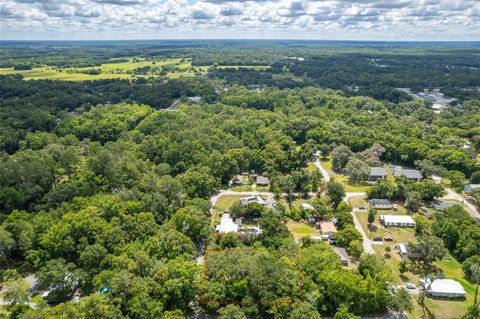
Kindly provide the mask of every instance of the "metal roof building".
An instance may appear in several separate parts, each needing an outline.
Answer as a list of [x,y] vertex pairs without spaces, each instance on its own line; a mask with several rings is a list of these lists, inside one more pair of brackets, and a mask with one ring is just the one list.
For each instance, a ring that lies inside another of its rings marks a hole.
[[410,227],[415,227],[415,222],[410,215],[380,215],[380,221],[386,226]]
[[[453,298],[464,298],[466,295],[465,289],[463,287],[460,283],[454,280],[450,279],[435,279],[427,289],[427,294],[432,297]],[[424,287],[429,285],[427,280],[422,280],[422,284]]]

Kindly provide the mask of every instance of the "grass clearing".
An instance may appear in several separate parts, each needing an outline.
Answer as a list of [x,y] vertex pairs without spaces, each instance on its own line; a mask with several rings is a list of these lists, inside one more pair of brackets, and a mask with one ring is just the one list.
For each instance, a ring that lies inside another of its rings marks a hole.
[[220,197],[219,197],[215,205],[212,210],[212,224],[216,224],[219,223],[221,215],[222,215],[224,211],[231,207],[234,203],[239,201],[241,197],[242,198],[246,196],[244,195],[225,195]]
[[303,223],[296,222],[290,219],[287,223],[287,227],[292,234],[295,239],[299,239],[303,237],[317,236],[321,236],[320,232],[316,229],[313,227]]
[[[153,75],[137,74],[134,69],[146,67],[168,67],[172,69],[167,73],[167,77],[171,78],[188,77],[194,76],[196,71],[204,73],[211,67],[192,67],[191,60],[187,59],[174,58],[165,59],[154,61],[149,61],[137,58],[129,58],[128,62],[118,62],[106,63],[99,66],[92,67],[72,68],[61,68],[50,66],[46,66],[35,68],[31,70],[15,70],[12,68],[0,68],[0,75],[13,74],[19,74],[23,76],[25,80],[41,80],[48,79],[55,80],[76,81],[113,79],[117,78],[122,79],[126,79],[138,77],[142,77],[159,76]],[[90,74],[84,73],[93,70],[100,70],[101,74]]]
[[253,190],[252,187],[252,185],[238,185],[240,186],[235,186],[231,187],[231,190],[237,192],[248,192]]

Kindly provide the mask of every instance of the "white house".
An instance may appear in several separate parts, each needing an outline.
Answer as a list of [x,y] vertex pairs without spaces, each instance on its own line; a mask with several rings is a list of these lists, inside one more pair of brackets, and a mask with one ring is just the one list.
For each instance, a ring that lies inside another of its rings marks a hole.
[[380,215],[380,219],[381,223],[385,226],[409,227],[414,227],[415,223],[411,216],[405,215]]
[[219,233],[224,233],[235,232],[235,233],[238,231],[239,225],[235,223],[228,213],[224,213],[221,218],[220,224],[216,226],[216,231]]
[[463,287],[460,283],[454,280],[450,279],[437,279],[433,280],[433,281],[429,287],[428,286],[429,281],[425,279],[421,281],[423,287],[427,287],[427,295],[431,297],[452,298],[464,298],[466,295],[465,289]]

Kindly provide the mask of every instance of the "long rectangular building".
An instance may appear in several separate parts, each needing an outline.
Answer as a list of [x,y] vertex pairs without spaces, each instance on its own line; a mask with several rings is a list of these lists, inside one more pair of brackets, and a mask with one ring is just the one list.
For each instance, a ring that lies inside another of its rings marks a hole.
[[412,218],[411,216],[405,215],[380,215],[380,219],[381,223],[385,226],[404,227],[413,227],[415,226],[415,222]]

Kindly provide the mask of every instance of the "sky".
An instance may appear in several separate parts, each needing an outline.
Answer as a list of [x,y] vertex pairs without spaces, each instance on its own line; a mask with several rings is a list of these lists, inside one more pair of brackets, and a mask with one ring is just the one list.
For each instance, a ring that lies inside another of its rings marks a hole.
[[0,0],[0,40],[67,40],[182,39],[269,39],[368,40],[423,41],[480,40],[480,0],[312,0],[308,1],[292,0],[271,1],[267,0],[249,1],[245,0],[50,0]]

